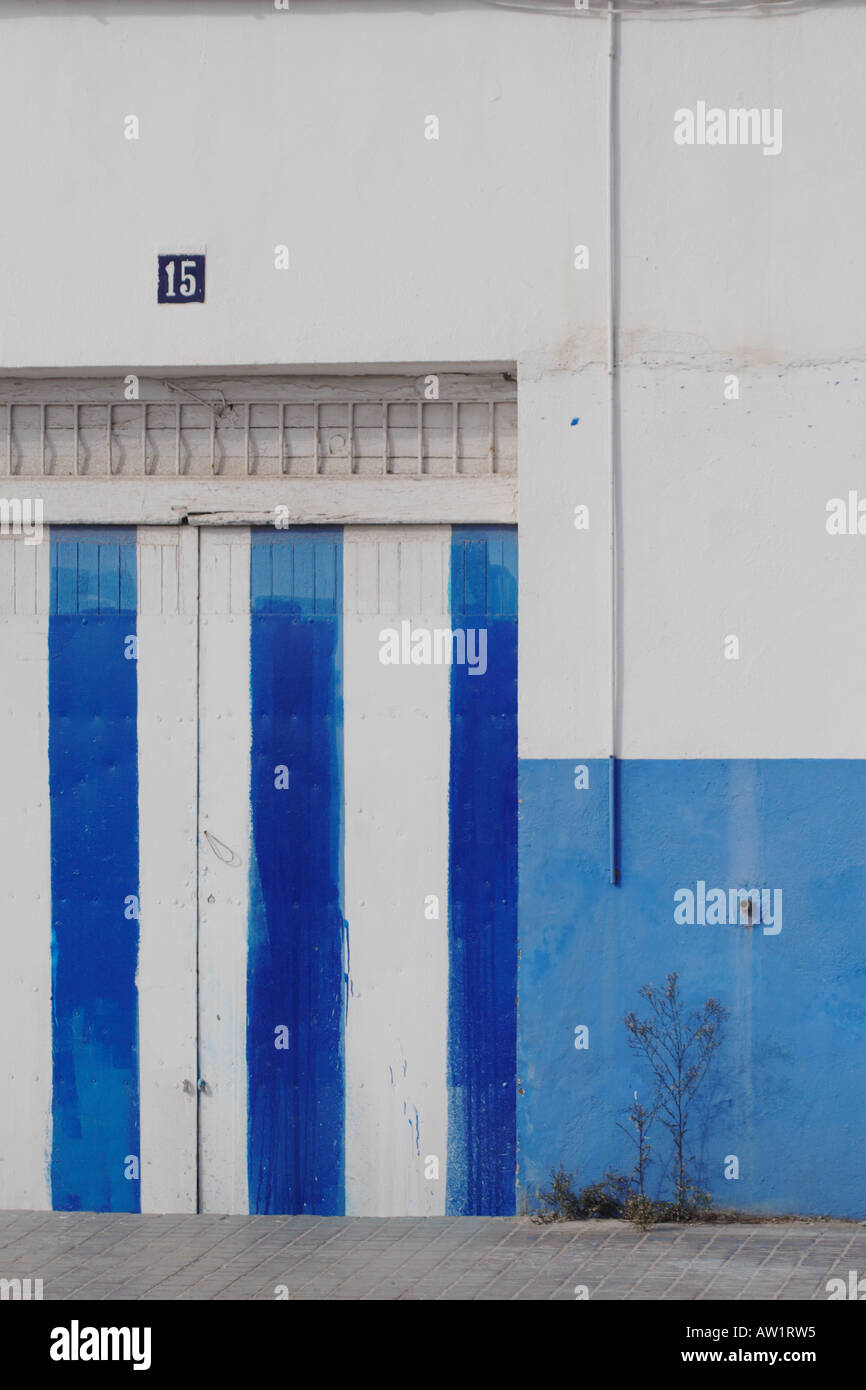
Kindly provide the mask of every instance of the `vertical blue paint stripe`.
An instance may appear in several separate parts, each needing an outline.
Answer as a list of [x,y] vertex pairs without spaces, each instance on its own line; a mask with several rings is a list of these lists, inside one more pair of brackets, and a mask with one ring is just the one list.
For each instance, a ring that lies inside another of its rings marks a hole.
[[127,659],[127,637],[136,635],[136,536],[133,528],[52,528],[49,634],[49,759],[51,850],[53,1063],[51,1184],[55,1210],[140,1211],[139,1180],[126,1177],[129,1156],[139,1157],[138,1005],[135,979],[139,946],[138,915],[125,916],[127,900],[139,896],[137,689],[136,659]]
[[[247,978],[248,1172],[250,1212],[343,1214],[345,1201],[345,1091],[344,1028],[346,931],[343,908],[342,534],[340,529],[298,528],[286,531],[253,531],[251,546],[252,855]],[[275,1048],[275,1029],[289,1029],[289,1049]],[[277,767],[288,768],[289,789],[277,789]]]
[[452,664],[450,699],[451,712],[449,886],[448,1145],[446,1202],[448,1214],[509,1215],[515,1211],[516,1111],[517,862],[517,535],[514,529],[467,527],[451,531],[451,629],[487,629],[487,670],[473,675],[469,664]]

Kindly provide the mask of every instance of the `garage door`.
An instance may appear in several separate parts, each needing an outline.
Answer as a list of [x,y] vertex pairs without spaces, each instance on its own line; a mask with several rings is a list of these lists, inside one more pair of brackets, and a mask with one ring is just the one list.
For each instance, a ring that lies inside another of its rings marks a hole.
[[4,623],[15,647],[2,679],[7,810],[17,808],[2,854],[13,907],[3,952],[13,966],[2,1041],[13,1064],[13,1102],[3,1121],[2,1205],[115,1210],[185,1210],[380,1214],[509,1213],[514,1204],[516,973],[516,533],[510,527],[120,528],[53,528],[49,547],[4,541]]

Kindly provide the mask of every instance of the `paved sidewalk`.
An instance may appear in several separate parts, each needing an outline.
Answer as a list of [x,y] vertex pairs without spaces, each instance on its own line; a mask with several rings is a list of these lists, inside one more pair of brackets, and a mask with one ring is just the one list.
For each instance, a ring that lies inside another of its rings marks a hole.
[[44,1300],[111,1299],[274,1299],[281,1284],[291,1299],[462,1300],[574,1300],[576,1286],[584,1286],[590,1300],[722,1299],[726,1300],[827,1299],[826,1280],[866,1274],[866,1223],[823,1222],[756,1225],[662,1225],[643,1235],[618,1222],[565,1223],[542,1227],[526,1219],[475,1218],[377,1219],[258,1216],[148,1216],[116,1214],[0,1212],[0,1279],[42,1279]]

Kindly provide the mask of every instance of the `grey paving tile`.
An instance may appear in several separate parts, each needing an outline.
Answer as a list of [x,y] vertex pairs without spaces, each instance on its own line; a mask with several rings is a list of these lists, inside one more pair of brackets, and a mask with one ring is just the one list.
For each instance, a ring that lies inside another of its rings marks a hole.
[[352,1218],[8,1212],[0,1214],[0,1277],[43,1278],[46,1299],[271,1299],[276,1285],[285,1284],[296,1301],[574,1300],[574,1285],[587,1285],[592,1300],[782,1300],[826,1297],[826,1280],[866,1268],[866,1227],[845,1223],[778,1223],[771,1226],[667,1226],[642,1234],[615,1222],[573,1223],[541,1227],[523,1218]]

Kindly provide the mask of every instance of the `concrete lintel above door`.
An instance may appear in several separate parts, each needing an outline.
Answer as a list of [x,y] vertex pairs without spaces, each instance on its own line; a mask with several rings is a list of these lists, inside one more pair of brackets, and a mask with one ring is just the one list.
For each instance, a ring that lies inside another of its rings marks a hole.
[[515,524],[517,520],[517,477],[344,479],[225,480],[169,478],[94,480],[5,477],[0,485],[7,501],[41,500],[43,524],[194,525],[234,525],[267,524],[277,521],[277,507],[289,509],[280,515],[286,524]]

